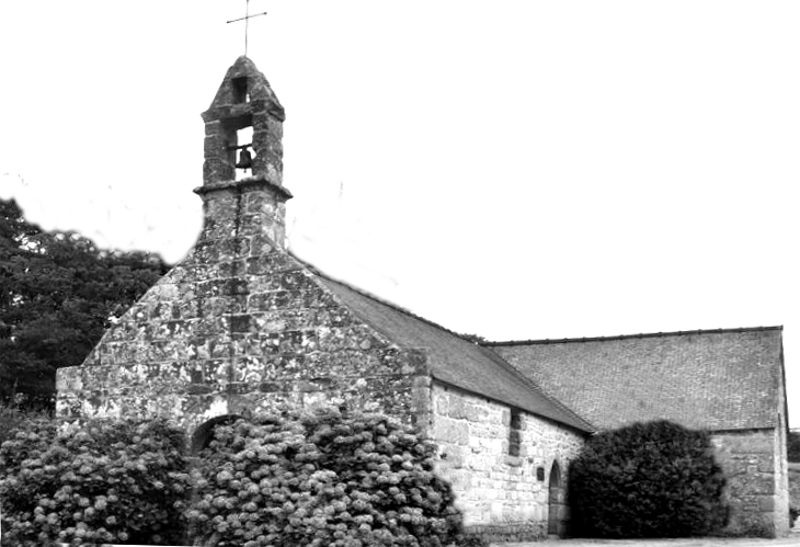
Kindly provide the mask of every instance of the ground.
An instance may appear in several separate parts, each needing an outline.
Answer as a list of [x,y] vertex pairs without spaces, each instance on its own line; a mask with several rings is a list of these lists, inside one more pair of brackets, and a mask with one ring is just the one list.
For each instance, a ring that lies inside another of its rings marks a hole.
[[800,547],[800,533],[793,533],[789,537],[774,539],[750,538],[734,538],[659,539],[639,540],[613,540],[591,539],[576,539],[552,540],[537,542],[509,543],[495,545],[491,547],[544,547],[598,547],[603,546],[626,547],[750,547],[795,546]]

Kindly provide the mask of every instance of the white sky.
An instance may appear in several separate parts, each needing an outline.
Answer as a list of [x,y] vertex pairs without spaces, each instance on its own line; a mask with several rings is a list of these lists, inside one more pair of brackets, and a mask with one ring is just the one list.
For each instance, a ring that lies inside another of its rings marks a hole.
[[[290,202],[290,248],[315,265],[456,331],[477,333],[494,340],[556,338],[783,324],[791,426],[800,428],[800,268],[796,259],[799,228],[795,187],[800,177],[800,4],[795,1],[617,1],[453,0],[359,1],[251,0],[250,11],[270,14],[251,21],[249,55],[266,75],[285,108],[285,184],[297,197]],[[201,225],[201,201],[190,190],[202,183],[203,126],[200,115],[209,105],[226,70],[243,51],[243,23],[224,24],[244,14],[244,0],[37,1],[3,0],[0,6],[0,197],[16,197],[29,219],[48,229],[75,229],[105,247],[155,251],[174,263],[190,249]]]

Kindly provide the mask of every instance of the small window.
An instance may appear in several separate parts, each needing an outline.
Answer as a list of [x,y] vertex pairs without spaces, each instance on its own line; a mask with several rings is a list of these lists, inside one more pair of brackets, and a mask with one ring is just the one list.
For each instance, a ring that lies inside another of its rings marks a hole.
[[520,411],[516,409],[511,409],[510,425],[509,429],[508,452],[510,456],[519,456],[520,452],[522,423]]

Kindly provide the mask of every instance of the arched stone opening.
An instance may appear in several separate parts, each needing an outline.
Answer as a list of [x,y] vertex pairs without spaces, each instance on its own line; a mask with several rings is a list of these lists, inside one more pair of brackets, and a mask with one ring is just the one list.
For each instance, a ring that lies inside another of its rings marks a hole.
[[243,416],[232,414],[215,417],[198,426],[192,436],[191,441],[191,454],[195,456],[201,451],[209,445],[213,435],[213,431],[216,426],[228,424],[243,418]]
[[550,470],[548,486],[548,535],[560,537],[564,537],[566,529],[566,521],[568,509],[566,503],[566,491],[558,462],[554,461]]

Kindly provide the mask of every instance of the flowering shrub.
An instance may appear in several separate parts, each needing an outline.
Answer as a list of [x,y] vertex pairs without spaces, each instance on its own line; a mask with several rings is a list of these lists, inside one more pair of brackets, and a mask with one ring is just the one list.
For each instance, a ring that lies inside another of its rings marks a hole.
[[8,440],[15,430],[24,426],[27,422],[34,421],[41,421],[49,418],[48,413],[42,410],[28,409],[24,407],[26,400],[25,395],[19,394],[9,403],[0,402],[0,445],[6,440]]
[[2,502],[3,546],[34,546],[49,545],[57,541],[74,545],[113,543],[147,543],[155,545],[175,544],[182,540],[184,503],[188,482],[184,435],[182,431],[161,420],[138,422],[127,420],[89,420],[80,427],[60,432],[53,421],[30,422],[0,446],[0,498]]
[[421,440],[407,428],[381,415],[344,416],[336,410],[322,409],[306,414],[290,414],[218,426],[196,473],[195,503],[188,514],[192,535],[204,545],[259,547],[273,546],[354,547],[378,545],[436,547],[453,543],[461,532],[462,518],[453,505],[454,497],[449,485],[434,475],[432,459],[434,448],[431,443]]

